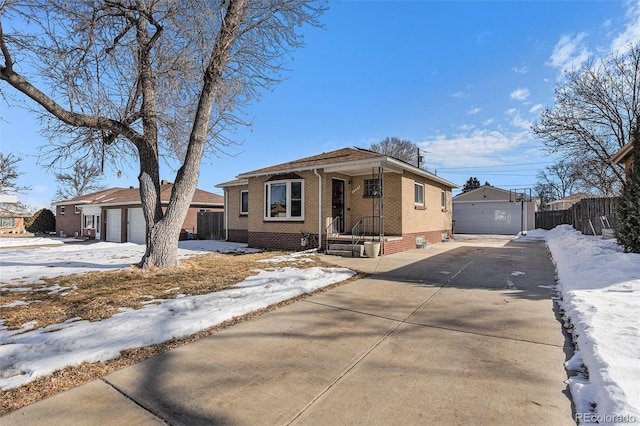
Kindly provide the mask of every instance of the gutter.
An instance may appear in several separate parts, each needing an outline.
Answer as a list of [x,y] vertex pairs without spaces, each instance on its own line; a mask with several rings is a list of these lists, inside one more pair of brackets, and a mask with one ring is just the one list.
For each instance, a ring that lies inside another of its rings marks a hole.
[[318,233],[318,250],[321,250],[322,246],[322,176],[318,173],[317,169],[313,169],[314,174],[318,177]]

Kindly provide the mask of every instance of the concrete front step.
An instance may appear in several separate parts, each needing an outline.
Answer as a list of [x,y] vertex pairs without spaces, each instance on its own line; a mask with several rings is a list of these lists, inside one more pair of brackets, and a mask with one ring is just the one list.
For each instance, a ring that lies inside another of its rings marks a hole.
[[351,244],[336,244],[330,243],[328,249],[326,253],[328,254],[346,257],[362,257],[364,254],[364,247],[361,245],[357,245],[353,248]]

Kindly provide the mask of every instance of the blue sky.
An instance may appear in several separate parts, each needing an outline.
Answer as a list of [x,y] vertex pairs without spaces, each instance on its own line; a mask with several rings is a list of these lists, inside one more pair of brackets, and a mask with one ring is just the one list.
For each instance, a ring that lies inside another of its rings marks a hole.
[[[246,109],[254,125],[231,136],[241,144],[226,149],[230,156],[203,159],[198,188],[221,194],[214,186],[247,171],[349,146],[366,147],[390,135],[413,141],[423,150],[428,169],[461,186],[471,176],[506,189],[534,187],[537,171],[555,160],[541,150],[542,142],[534,138],[530,129],[544,107],[553,105],[553,92],[564,70],[579,65],[591,56],[602,57],[640,39],[640,3],[623,1],[409,1],[336,1],[322,17],[323,29],[304,28],[306,47],[293,53],[284,81]],[[47,143],[39,134],[34,115],[0,101],[0,145],[3,153],[11,152],[22,157],[20,185],[32,185],[32,190],[20,197],[27,205],[47,207],[58,183],[37,164],[37,148]],[[136,167],[117,177],[115,171],[106,171],[105,186],[138,186]],[[165,166],[161,177],[172,181],[176,171]],[[0,83],[1,90],[11,90]]]

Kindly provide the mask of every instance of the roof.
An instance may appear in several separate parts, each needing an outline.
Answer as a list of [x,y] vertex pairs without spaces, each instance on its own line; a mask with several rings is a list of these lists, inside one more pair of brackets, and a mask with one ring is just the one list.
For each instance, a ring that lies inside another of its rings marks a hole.
[[[88,194],[70,199],[56,202],[54,205],[80,205],[84,204],[103,205],[107,205],[111,206],[118,205],[138,204],[141,202],[139,188],[133,187],[128,188],[112,188],[94,193]],[[220,195],[197,189],[196,189],[192,200],[192,204],[207,205],[224,205],[224,198]],[[160,195],[162,203],[168,203],[173,187],[172,183],[168,183],[160,185]]]
[[510,200],[511,196],[511,191],[488,185],[484,185],[471,191],[464,192],[453,197],[453,201],[480,201],[484,200],[489,201],[497,201]]
[[338,150],[328,152],[268,167],[255,170],[238,175],[239,179],[268,175],[289,173],[323,168],[327,171],[338,171],[345,174],[355,175],[370,172],[372,166],[382,166],[385,170],[399,172],[407,170],[449,187],[456,189],[457,185],[415,166],[390,156],[359,148],[343,148]]
[[610,158],[610,162],[614,164],[625,162],[626,158],[631,155],[633,151],[632,146],[632,142],[628,142],[630,143],[625,144],[618,152],[611,157]]
[[32,215],[20,205],[13,203],[8,203],[0,202],[0,217],[6,218],[25,217],[31,217]]
[[241,186],[248,185],[248,179],[244,178],[245,179],[237,179],[215,185],[216,187],[220,188],[237,186]]

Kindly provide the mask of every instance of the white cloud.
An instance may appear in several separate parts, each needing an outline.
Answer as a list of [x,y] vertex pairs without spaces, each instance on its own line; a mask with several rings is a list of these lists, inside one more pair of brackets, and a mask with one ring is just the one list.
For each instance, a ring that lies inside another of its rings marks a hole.
[[589,34],[585,32],[581,32],[573,37],[567,34],[563,35],[555,46],[552,54],[546,64],[562,71],[579,68],[589,57],[591,54],[584,44],[584,40]]
[[521,101],[525,101],[530,95],[530,93],[529,89],[525,87],[526,88],[519,88],[511,92],[510,97],[513,99]]
[[529,112],[534,113],[542,109],[543,107],[543,105],[541,104],[536,104],[530,108]]
[[497,165],[502,164],[502,156],[510,151],[519,147],[530,133],[520,131],[509,134],[496,130],[479,129],[448,136],[443,134],[432,137],[418,144],[420,148],[428,152],[434,163],[441,167],[452,167]]
[[528,71],[528,67],[524,66],[520,67],[513,67],[512,69],[515,73],[522,74],[527,74],[529,70]]
[[490,118],[492,119],[487,119],[483,124],[486,126],[491,124],[492,122],[493,124],[494,119]]
[[628,2],[628,8],[625,15],[626,15],[627,22],[625,30],[616,36],[612,42],[611,49],[614,52],[622,53],[628,49],[631,43],[638,43],[640,39],[640,2]]
[[475,107],[471,107],[467,112],[468,115],[474,115],[480,112],[481,110],[481,108]]
[[452,94],[450,95],[453,97],[457,98],[461,98],[465,97],[465,93],[461,91],[459,91]]
[[517,109],[515,108],[510,108],[506,110],[505,111],[505,115],[514,115],[517,111]]

